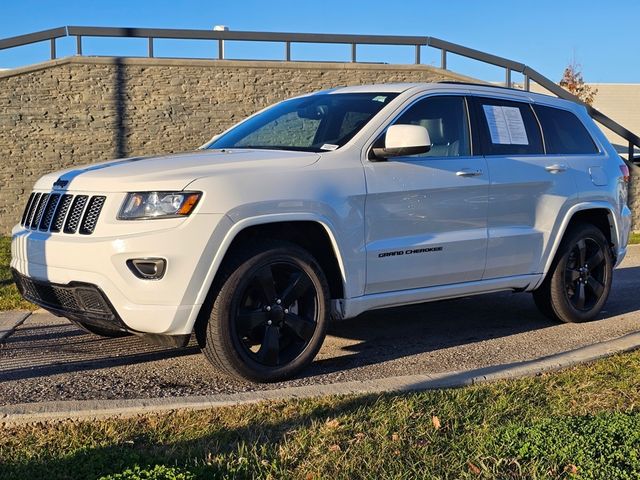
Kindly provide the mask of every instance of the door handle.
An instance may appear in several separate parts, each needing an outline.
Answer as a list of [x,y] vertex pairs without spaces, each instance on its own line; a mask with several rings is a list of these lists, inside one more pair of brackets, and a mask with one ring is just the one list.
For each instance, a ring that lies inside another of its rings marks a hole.
[[456,172],[456,175],[460,177],[471,177],[480,176],[484,173],[481,171],[483,170],[466,168]]
[[545,170],[551,173],[560,173],[566,171],[568,167],[564,164],[554,164],[545,167]]

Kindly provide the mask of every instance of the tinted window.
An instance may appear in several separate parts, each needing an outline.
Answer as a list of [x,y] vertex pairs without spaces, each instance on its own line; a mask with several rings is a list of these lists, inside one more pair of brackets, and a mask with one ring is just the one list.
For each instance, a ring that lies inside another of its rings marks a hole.
[[208,148],[213,149],[234,148],[296,150],[317,152],[334,150],[344,145],[369,121],[397,95],[396,93],[321,93],[284,101],[258,114],[233,128],[212,143]]
[[479,123],[481,141],[485,155],[519,155],[544,154],[542,138],[537,121],[529,104],[504,100],[484,98],[478,98],[477,116]]
[[454,156],[463,156],[470,155],[470,145],[466,105],[463,97],[453,96],[449,97],[444,96],[440,97],[430,97],[417,102],[401,115],[395,124],[402,124],[419,125],[425,127],[429,134],[432,146],[429,152],[415,156],[435,156],[439,157]]
[[547,153],[552,154],[590,154],[597,153],[598,150],[590,135],[580,120],[571,112],[551,107],[535,105],[534,108],[542,127],[546,145]]

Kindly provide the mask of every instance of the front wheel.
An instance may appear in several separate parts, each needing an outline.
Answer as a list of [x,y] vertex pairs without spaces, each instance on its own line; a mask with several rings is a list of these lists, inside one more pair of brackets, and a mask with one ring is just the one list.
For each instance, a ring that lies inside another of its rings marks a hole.
[[199,329],[198,336],[200,345],[207,359],[219,370],[229,375],[259,382],[274,382],[292,377],[311,362],[319,350],[325,337],[329,314],[329,297],[327,281],[317,262],[308,252],[291,243],[270,241],[257,248],[244,248],[234,258],[227,261],[213,290],[213,304],[208,322]]
[[536,305],[547,317],[564,322],[583,322],[592,320],[599,314],[607,299],[610,292],[612,281],[613,261],[608,242],[601,230],[592,225],[583,224],[573,227],[565,236],[544,282],[533,294]]

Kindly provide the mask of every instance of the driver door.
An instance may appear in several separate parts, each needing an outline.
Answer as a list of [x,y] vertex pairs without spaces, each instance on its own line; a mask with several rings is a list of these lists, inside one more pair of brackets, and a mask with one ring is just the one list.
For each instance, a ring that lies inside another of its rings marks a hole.
[[367,195],[365,210],[365,234],[367,265],[366,294],[371,294],[481,280],[486,263],[489,178],[485,157],[472,155],[467,101],[464,96],[429,96],[415,102],[392,123],[424,126],[428,131],[432,145],[429,153],[395,158],[376,162],[365,160]]

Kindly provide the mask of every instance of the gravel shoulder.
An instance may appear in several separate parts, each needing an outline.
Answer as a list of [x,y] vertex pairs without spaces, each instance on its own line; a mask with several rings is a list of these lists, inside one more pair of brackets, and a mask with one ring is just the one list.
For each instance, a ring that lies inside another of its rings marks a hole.
[[500,293],[370,312],[355,319],[333,324],[325,344],[313,365],[299,378],[286,382],[264,385],[242,383],[217,374],[211,369],[193,341],[186,349],[175,350],[148,345],[135,337],[105,339],[87,334],[63,319],[38,311],[27,318],[13,334],[0,343],[0,405],[48,401],[184,397],[189,396],[226,394],[351,381],[361,381],[411,375],[436,375],[453,371],[475,370],[493,366],[524,362],[614,339],[640,330],[640,246],[632,246],[626,259],[614,274],[614,284],[610,298],[599,320],[585,324],[556,324],[539,315],[529,294]]

